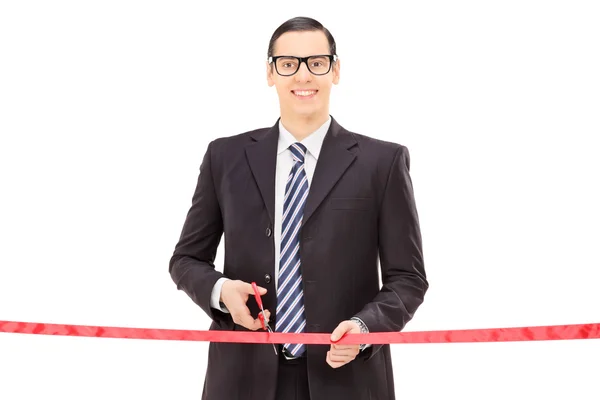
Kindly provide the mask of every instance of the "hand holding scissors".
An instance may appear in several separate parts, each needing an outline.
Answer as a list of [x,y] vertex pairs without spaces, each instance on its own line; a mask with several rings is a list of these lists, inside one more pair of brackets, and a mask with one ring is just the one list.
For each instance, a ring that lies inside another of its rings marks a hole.
[[[253,331],[260,330],[262,326],[260,319],[252,316],[250,310],[247,305],[249,297],[255,293],[255,290],[250,283],[239,280],[228,280],[223,283],[220,300],[223,304],[222,307],[226,308],[230,314],[235,324],[239,325],[249,330]],[[267,289],[257,286],[260,295],[266,295]],[[270,316],[269,311],[265,309],[265,315]]]
[[[255,282],[252,282],[251,284],[254,291],[256,301],[258,305],[261,310],[258,316],[261,322],[263,329],[267,330],[268,332],[273,333],[273,331],[268,323],[268,319],[265,313],[262,302],[261,296],[259,292],[258,288]],[[274,343],[273,346],[276,355],[278,354],[277,352],[277,348]]]

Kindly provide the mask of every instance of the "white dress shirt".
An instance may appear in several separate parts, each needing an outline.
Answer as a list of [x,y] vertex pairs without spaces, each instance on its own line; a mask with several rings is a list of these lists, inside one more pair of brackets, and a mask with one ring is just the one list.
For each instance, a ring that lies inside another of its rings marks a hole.
[[[291,151],[288,149],[291,145],[298,142],[295,138],[283,125],[280,119],[279,124],[279,133],[276,166],[275,195],[274,235],[275,251],[275,287],[277,290],[278,284],[280,249],[283,209],[284,205],[285,187],[288,177],[292,169],[294,162]],[[309,187],[311,183],[324,139],[331,123],[331,116],[330,118],[314,132],[299,142],[306,147],[307,151],[305,157],[305,170]],[[216,283],[211,294],[211,307],[220,310],[224,312],[228,312],[225,308],[221,307],[219,303],[222,285],[229,278],[220,278]]]

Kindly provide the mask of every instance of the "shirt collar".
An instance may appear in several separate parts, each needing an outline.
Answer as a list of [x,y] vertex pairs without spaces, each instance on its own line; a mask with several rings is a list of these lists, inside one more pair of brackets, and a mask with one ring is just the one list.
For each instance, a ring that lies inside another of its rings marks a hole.
[[[326,122],[322,125],[314,132],[309,135],[300,142],[306,147],[308,152],[317,160],[325,137],[331,123],[331,117],[329,117]],[[283,125],[280,119],[279,124],[279,134],[277,155],[290,148],[288,147],[297,142],[295,138]]]

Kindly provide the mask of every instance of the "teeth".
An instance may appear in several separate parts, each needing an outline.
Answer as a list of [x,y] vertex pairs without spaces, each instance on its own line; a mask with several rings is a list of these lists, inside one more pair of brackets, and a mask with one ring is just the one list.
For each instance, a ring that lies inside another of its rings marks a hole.
[[316,93],[315,91],[294,91],[295,94],[299,96],[308,96],[312,95]]

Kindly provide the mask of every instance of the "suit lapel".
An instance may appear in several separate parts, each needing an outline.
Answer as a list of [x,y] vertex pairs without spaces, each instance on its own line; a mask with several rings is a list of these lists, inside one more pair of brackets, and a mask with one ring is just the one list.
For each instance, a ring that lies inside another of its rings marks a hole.
[[[305,206],[302,226],[306,223],[357,156],[348,150],[357,143],[355,138],[347,131],[338,124],[332,116],[331,124],[323,142]],[[275,194],[275,183],[278,137],[279,137],[278,120],[270,129],[257,131],[251,135],[254,142],[246,147],[246,154],[249,165],[262,197],[272,224],[274,224]]]
[[274,224],[275,180],[277,148],[279,132],[278,125],[279,119],[274,126],[267,130],[256,131],[251,136],[255,142],[246,147],[246,155],[250,168],[259,188],[262,197],[272,224]]
[[334,186],[357,156],[348,150],[357,143],[355,138],[347,131],[338,124],[332,116],[331,125],[326,135],[321,149],[305,206],[302,226],[304,226]]

